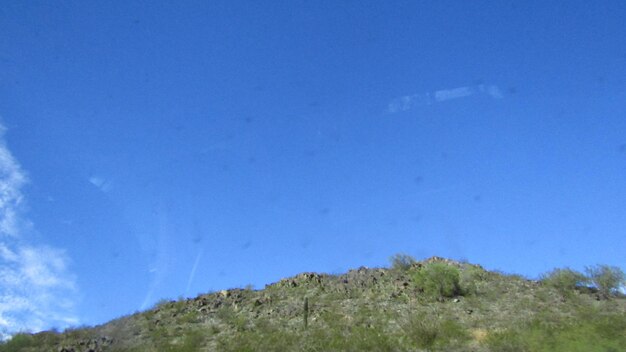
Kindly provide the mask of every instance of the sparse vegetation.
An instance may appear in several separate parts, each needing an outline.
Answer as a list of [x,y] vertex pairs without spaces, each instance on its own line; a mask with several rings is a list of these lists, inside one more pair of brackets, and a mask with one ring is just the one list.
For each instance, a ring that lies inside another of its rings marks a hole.
[[[587,272],[589,276],[567,269],[557,269],[545,274],[539,282],[519,276],[488,271],[476,265],[455,262],[441,258],[418,261],[406,255],[392,256],[392,269],[360,268],[341,275],[301,274],[270,285],[263,290],[234,289],[205,294],[192,299],[163,300],[148,311],[120,318],[102,326],[69,329],[62,333],[17,334],[9,341],[0,344],[0,352],[22,351],[27,352],[74,350],[146,352],[150,351],[183,352],[220,351],[470,351],[478,352],[534,351],[623,351],[626,341],[626,297],[616,293],[616,287],[623,283],[623,273],[615,267],[597,266]],[[610,294],[613,300],[597,299],[600,292]]]

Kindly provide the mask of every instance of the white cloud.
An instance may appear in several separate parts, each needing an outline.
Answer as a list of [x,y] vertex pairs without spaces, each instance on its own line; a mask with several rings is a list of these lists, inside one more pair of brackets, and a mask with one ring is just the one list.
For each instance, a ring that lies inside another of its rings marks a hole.
[[0,233],[11,236],[17,236],[20,224],[16,213],[20,208],[23,201],[23,197],[20,191],[21,187],[26,183],[26,177],[6,147],[3,138],[4,128],[0,126]]
[[62,250],[42,245],[36,245],[29,242],[28,235],[32,225],[24,216],[23,204],[24,198],[21,189],[27,182],[27,176],[6,146],[3,138],[4,128],[0,124],[0,340],[7,338],[12,333],[19,331],[38,331],[55,327],[61,328],[78,322],[73,310],[77,290],[74,277],[68,270],[69,259]]
[[474,86],[466,86],[448,89],[444,89],[435,91],[415,94],[403,96],[392,99],[387,108],[387,113],[394,113],[406,111],[418,106],[423,106],[476,95],[486,95],[497,100],[503,98],[503,95],[500,89],[495,85],[485,85],[481,84]]

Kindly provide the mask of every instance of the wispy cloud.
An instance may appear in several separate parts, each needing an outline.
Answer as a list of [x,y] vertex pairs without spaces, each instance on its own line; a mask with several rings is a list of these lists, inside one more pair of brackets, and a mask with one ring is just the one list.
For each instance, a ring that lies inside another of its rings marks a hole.
[[104,192],[108,192],[111,188],[111,182],[99,176],[92,176],[88,179],[90,183]]
[[435,101],[440,101],[438,102],[449,100],[456,99],[472,95],[474,93],[471,87],[460,87],[452,89],[440,90],[434,92],[434,97]]
[[449,89],[438,90],[430,92],[420,93],[398,97],[393,99],[388,105],[387,112],[394,113],[406,111],[418,106],[423,106],[476,95],[486,95],[497,100],[503,98],[503,95],[500,89],[495,85],[487,85],[481,84],[474,86],[466,86]]
[[55,327],[61,328],[79,322],[74,313],[74,298],[77,292],[74,276],[68,270],[69,259],[63,250],[43,245],[37,245],[29,241],[28,234],[33,232],[31,223],[24,217],[22,188],[27,182],[27,176],[6,145],[4,138],[5,129],[0,124],[0,341],[18,331],[38,331]]

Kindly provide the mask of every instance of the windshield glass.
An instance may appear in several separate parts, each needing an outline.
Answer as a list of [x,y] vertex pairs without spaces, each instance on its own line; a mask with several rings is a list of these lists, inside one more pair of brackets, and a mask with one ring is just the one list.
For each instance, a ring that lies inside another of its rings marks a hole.
[[623,267],[626,244],[626,8],[621,1],[493,1],[380,1],[40,2],[4,1],[0,13],[0,328],[3,334],[96,324],[151,307],[162,298],[195,297],[198,293],[250,285],[257,288],[304,271],[341,273],[351,268],[385,266],[393,253],[408,253],[420,259],[436,255],[534,277],[554,267],[606,263]]

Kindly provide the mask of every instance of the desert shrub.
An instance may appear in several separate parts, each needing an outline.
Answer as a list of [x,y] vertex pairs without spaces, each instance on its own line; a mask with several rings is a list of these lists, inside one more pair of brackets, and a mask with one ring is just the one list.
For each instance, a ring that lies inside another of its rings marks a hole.
[[486,280],[488,273],[483,269],[479,267],[471,265],[465,265],[463,269],[460,274],[460,278],[459,282],[463,295],[472,294],[478,294],[478,287],[477,283]]
[[620,268],[613,266],[601,265],[591,267],[587,267],[586,272],[591,282],[598,290],[600,294],[607,298],[617,293],[620,288],[626,284],[626,275]]
[[554,288],[563,293],[571,292],[577,288],[585,285],[589,281],[587,277],[581,273],[568,268],[560,269],[557,268],[541,276],[541,283],[546,286]]
[[439,325],[439,329],[438,340],[436,344],[437,346],[442,348],[446,351],[448,347],[459,346],[463,346],[471,337],[469,331],[458,322],[454,320],[450,319],[446,319],[441,321]]
[[[349,333],[345,335],[337,332],[331,332],[331,336],[328,340],[321,343],[317,343],[321,350],[332,351],[378,351],[383,352],[388,351],[390,352],[399,350],[398,342],[379,327],[356,326],[350,329]],[[309,350],[313,350],[311,347],[315,346],[315,341],[308,341],[307,342]]]
[[89,339],[94,337],[92,332],[90,331],[88,327],[83,325],[84,326],[78,326],[66,328],[63,332],[63,336],[71,340],[84,340]]
[[416,261],[412,256],[405,254],[399,253],[390,257],[391,267],[394,270],[401,271],[405,271],[411,268],[411,267]]
[[34,335],[33,337],[39,344],[43,346],[50,345],[54,345],[58,343],[61,339],[59,332],[54,330],[49,330],[51,331],[46,331],[40,332]]
[[277,329],[269,329],[261,331],[253,331],[251,330],[240,332],[234,337],[221,337],[217,339],[217,350],[226,352],[231,351],[243,352],[264,351],[287,351],[302,350],[295,347],[301,342],[297,334],[293,332],[289,332]]
[[626,326],[626,318],[616,314],[605,317],[601,316],[587,317],[585,319],[575,318],[557,325],[550,325],[541,320],[536,320],[524,325],[506,330],[489,333],[485,341],[490,351],[499,352],[524,352],[528,351],[539,352],[613,352],[622,351],[626,343],[626,337],[623,333]]
[[183,340],[181,345],[175,346],[171,346],[164,351],[173,352],[194,352],[199,351],[201,346],[204,341],[204,338],[201,332],[197,331],[189,331],[183,336]]
[[15,334],[10,340],[0,343],[0,352],[14,352],[20,351],[25,348],[33,347],[34,343],[34,337],[30,334]]
[[193,310],[177,316],[177,322],[183,324],[189,324],[196,323],[199,321],[200,317],[199,313],[197,311]]
[[164,309],[166,308],[175,302],[175,301],[168,299],[161,299],[155,303],[152,309]]
[[441,319],[421,314],[410,319],[408,323],[402,326],[403,331],[411,344],[420,349],[433,350],[439,349],[448,350],[453,347],[463,346],[470,338],[469,332],[456,321],[448,319],[441,320]]
[[432,297],[438,298],[453,297],[461,294],[462,292],[460,284],[460,271],[458,268],[442,263],[434,262],[426,265],[416,272],[413,278],[414,281],[417,286],[424,290],[424,293]]
[[161,331],[162,334],[158,336],[153,336],[152,342],[152,346],[138,346],[136,350],[139,351],[152,351],[175,352],[199,352],[204,340],[204,336],[200,331],[194,330],[188,330],[181,333],[177,333],[176,335],[182,335],[179,337],[172,337],[163,331]]
[[243,332],[249,328],[249,323],[245,316],[238,314],[233,308],[229,307],[223,307],[217,311],[217,317],[224,323],[228,325],[234,329],[238,332]]
[[438,330],[438,326],[434,322],[434,321],[424,317],[420,317],[411,319],[408,325],[404,329],[405,332],[410,341],[411,341],[419,348],[431,348],[435,343],[437,338]]
[[488,347],[490,351],[497,352],[525,352],[530,351],[526,341],[522,335],[518,331],[512,330],[503,330],[489,333],[485,339],[485,343]]

